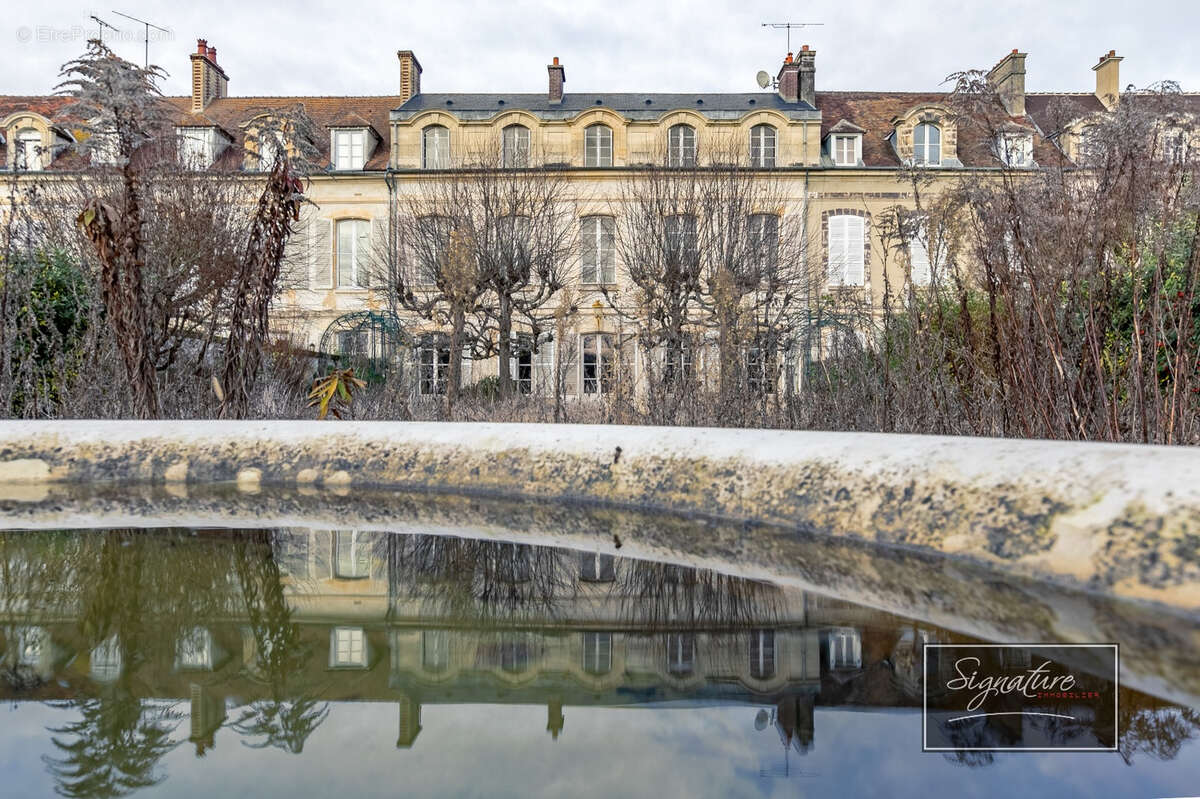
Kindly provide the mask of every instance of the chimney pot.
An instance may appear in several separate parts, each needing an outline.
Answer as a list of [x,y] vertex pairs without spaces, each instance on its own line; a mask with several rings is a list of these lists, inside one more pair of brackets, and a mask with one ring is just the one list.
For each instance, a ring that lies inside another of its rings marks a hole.
[[555,56],[554,58],[553,56],[553,65],[557,66],[558,64],[559,66],[559,57]]
[[810,49],[809,46],[810,45],[804,44],[806,45],[802,45],[802,51],[807,51]]
[[204,39],[197,39],[197,53],[201,55],[206,55],[207,49],[207,41]]
[[207,57],[215,64],[217,61],[217,51],[215,47],[208,47],[207,50]]

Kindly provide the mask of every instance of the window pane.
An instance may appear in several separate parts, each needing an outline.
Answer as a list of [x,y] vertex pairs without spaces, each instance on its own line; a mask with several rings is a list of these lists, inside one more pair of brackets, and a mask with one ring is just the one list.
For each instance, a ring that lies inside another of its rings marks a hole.
[[585,166],[594,166],[603,167],[612,165],[612,130],[605,125],[592,125],[585,130]]

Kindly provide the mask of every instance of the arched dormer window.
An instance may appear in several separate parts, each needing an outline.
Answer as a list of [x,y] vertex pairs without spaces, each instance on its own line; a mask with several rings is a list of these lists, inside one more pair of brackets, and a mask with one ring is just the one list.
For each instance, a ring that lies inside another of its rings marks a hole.
[[689,125],[683,124],[678,124],[671,127],[668,131],[668,166],[677,167],[689,167],[696,165],[696,142],[695,129]]
[[431,125],[424,128],[422,132],[422,169],[447,169],[450,165],[450,143],[449,130],[441,125]]
[[750,158],[751,166],[762,168],[774,167],[776,163],[776,129],[767,123],[753,126],[750,133]]
[[931,166],[941,166],[942,141],[941,130],[936,124],[929,122],[921,122],[915,126],[913,134],[913,162],[918,165]]
[[605,167],[612,166],[612,130],[607,125],[595,124],[585,128],[584,145],[585,143],[584,162],[584,167]]
[[514,124],[505,127],[502,131],[501,140],[501,165],[505,168],[518,168],[528,166],[530,149],[530,129],[520,124]]
[[39,171],[43,169],[43,156],[42,137],[40,132],[33,128],[23,128],[17,132],[15,139],[15,151],[14,168],[29,171]]

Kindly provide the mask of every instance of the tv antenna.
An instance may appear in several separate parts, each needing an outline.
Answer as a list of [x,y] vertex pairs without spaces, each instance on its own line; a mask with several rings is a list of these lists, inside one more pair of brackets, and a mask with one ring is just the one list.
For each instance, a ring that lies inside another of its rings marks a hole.
[[791,52],[792,50],[790,43],[790,31],[793,29],[799,29],[807,27],[823,26],[823,23],[796,23],[787,22],[783,23],[762,23],[762,27],[769,27],[775,29],[785,29],[787,33],[787,51]]
[[95,15],[90,15],[90,18],[98,24],[100,28],[98,37],[100,42],[103,43],[103,35],[106,28],[114,32],[119,32],[119,30],[102,19]]
[[161,27],[148,22],[114,10],[113,13],[145,26],[145,60],[144,67],[148,69],[148,52],[150,28],[169,34],[170,30]]

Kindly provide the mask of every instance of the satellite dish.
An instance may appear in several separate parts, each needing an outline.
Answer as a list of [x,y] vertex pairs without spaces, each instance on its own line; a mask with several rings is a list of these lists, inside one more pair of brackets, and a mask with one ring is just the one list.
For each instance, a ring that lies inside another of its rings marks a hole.
[[756,78],[759,86],[764,89],[770,85],[771,79],[768,72],[761,70],[757,74]]

